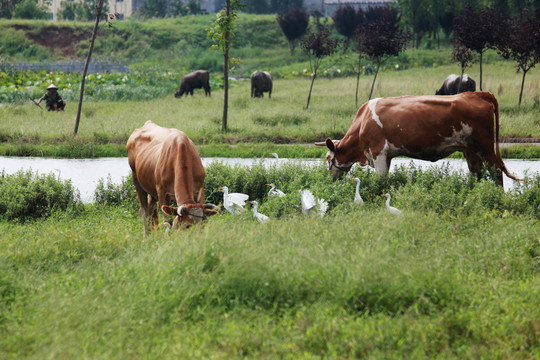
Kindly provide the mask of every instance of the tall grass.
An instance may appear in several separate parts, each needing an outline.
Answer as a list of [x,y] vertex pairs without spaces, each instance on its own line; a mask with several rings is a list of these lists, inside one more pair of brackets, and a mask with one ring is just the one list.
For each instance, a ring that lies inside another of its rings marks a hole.
[[[324,218],[304,218],[297,209],[263,226],[246,213],[236,217],[231,215],[213,216],[206,224],[167,236],[160,229],[143,239],[139,215],[122,207],[94,205],[78,216],[57,214],[46,221],[17,225],[0,222],[0,327],[0,355],[5,358],[263,358],[368,357],[377,359],[400,358],[536,358],[540,353],[538,322],[540,315],[537,299],[540,295],[538,219],[527,215],[504,214],[480,200],[471,212],[461,211],[466,205],[458,204],[453,211],[441,211],[429,201],[417,205],[420,189],[434,198],[454,192],[449,186],[439,188],[437,183],[460,183],[472,193],[468,200],[483,194],[498,194],[496,186],[488,182],[477,184],[449,175],[416,173],[417,181],[394,189],[396,203],[406,215],[397,219],[386,213],[381,196],[365,194],[366,207],[352,206],[353,182],[342,183],[344,197]],[[320,169],[303,176],[318,179]],[[238,177],[258,177],[257,170]],[[363,190],[372,185],[365,177]],[[328,184],[333,191],[340,185]]]

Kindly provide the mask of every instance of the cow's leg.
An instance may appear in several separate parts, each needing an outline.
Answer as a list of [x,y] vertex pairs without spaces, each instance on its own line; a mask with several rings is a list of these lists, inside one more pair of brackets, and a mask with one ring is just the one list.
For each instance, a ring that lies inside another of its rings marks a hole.
[[150,201],[148,200],[152,197],[142,188],[138,181],[135,173],[133,171],[133,181],[135,186],[137,197],[139,201],[140,205],[140,213],[143,225],[144,233],[146,235],[148,235],[148,220],[151,210]]
[[210,87],[207,83],[204,87],[205,92],[205,96],[210,96],[211,90],[210,91]]
[[148,215],[151,215],[151,228],[154,229],[157,227],[158,223],[158,216],[157,205],[156,207],[157,200],[151,196],[149,194],[148,197]]
[[[161,209],[161,206],[165,205],[169,205],[170,198],[164,190],[159,187],[157,189],[158,199]],[[169,221],[172,226],[172,218],[171,220],[168,213],[162,212],[163,218],[164,216],[165,221]]]
[[468,167],[470,172],[476,175],[478,180],[482,179],[481,178],[482,164],[482,160],[479,156],[474,153],[470,151],[463,151],[464,156],[466,159]]
[[490,170],[491,169],[496,168],[496,180],[497,184],[503,186],[503,174],[502,170],[499,165],[500,162],[498,161],[497,157],[494,152],[495,151],[489,151],[485,153],[484,153],[482,157],[484,162],[486,162]]
[[386,174],[389,170],[391,162],[391,158],[389,157],[385,154],[380,154],[377,158],[373,160],[374,167],[378,174],[382,176],[382,175]]
[[271,96],[272,90],[269,90],[268,98],[271,99]]

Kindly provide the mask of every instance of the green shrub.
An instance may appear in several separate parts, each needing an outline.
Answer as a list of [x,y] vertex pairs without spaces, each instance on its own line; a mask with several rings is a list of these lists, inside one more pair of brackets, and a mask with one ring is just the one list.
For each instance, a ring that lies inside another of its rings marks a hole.
[[133,181],[131,174],[123,178],[120,184],[114,184],[109,176],[106,182],[103,178],[99,180],[94,193],[94,200],[97,204],[106,205],[121,205],[133,210],[138,210],[139,206]]
[[40,175],[31,171],[20,171],[12,175],[7,174],[3,171],[0,176],[0,218],[9,220],[24,221],[49,217],[56,211],[72,211],[77,212],[82,209],[82,205],[79,192],[73,186],[70,180],[63,181],[57,180],[54,174]]

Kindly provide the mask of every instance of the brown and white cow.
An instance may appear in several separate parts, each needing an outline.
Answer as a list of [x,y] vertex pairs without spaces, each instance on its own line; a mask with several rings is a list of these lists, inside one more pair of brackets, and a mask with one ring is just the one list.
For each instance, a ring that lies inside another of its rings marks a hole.
[[[217,207],[212,204],[205,204],[204,185],[205,171],[198,153],[194,144],[182,131],[172,128],[162,128],[151,121],[147,121],[142,128],[136,129],[128,139],[127,148],[129,165],[132,170],[133,180],[140,205],[140,210],[145,234],[149,234],[147,228],[149,221],[154,227],[158,222],[158,214],[156,206],[158,200],[165,217],[174,216],[172,223],[173,228],[184,227],[199,222],[209,216],[217,213]],[[172,199],[176,200],[178,207],[171,207],[168,202]]]
[[499,152],[499,111],[497,99],[490,92],[467,92],[456,95],[440,97],[435,95],[380,98],[370,100],[359,109],[351,126],[341,140],[333,140],[329,139],[316,145],[328,147],[327,160],[334,180],[340,178],[349,171],[355,162],[375,168],[378,173],[383,174],[389,170],[392,157],[407,156],[423,160],[434,161],[444,158],[457,151],[463,152],[471,172],[480,175],[484,161],[490,167],[496,167],[498,171],[498,182],[502,185],[502,172],[514,180],[519,180],[508,172]]

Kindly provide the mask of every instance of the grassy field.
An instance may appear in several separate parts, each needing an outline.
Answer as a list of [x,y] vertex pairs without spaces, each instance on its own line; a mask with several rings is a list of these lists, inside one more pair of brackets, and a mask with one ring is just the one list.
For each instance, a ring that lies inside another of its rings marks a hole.
[[[327,137],[341,138],[351,124],[357,109],[355,102],[356,81],[353,77],[316,79],[309,111],[304,110],[310,81],[308,77],[291,79],[276,79],[272,99],[250,99],[249,81],[237,81],[230,91],[229,132],[221,132],[221,121],[223,102],[223,90],[215,90],[210,98],[205,98],[200,91],[195,96],[179,99],[172,96],[146,101],[114,102],[87,102],[83,104],[78,140],[72,139],[76,109],[76,103],[69,103],[65,113],[53,113],[41,110],[33,105],[0,107],[0,114],[0,151],[9,155],[41,154],[62,157],[90,157],[97,151],[102,156],[123,156],[125,152],[123,145],[133,130],[143,125],[146,120],[152,120],[162,126],[179,128],[188,134],[197,145],[220,144],[238,145],[244,143],[300,144],[323,140]],[[485,66],[485,90],[493,92],[499,100],[501,112],[501,136],[510,138],[521,137],[540,137],[540,73],[532,71],[527,79],[524,104],[518,109],[517,102],[520,75],[514,72],[511,64],[503,62]],[[438,88],[445,75],[455,71],[455,67],[439,66],[431,68],[417,68],[401,71],[390,70],[380,74],[377,80],[374,96],[391,96],[431,94]],[[372,76],[362,76],[360,81],[359,104],[366,102],[372,80]],[[261,155],[268,151],[267,145],[261,147]]]
[[[353,204],[354,182],[332,182],[324,166],[309,170],[293,165],[284,169],[239,169],[215,164],[207,169],[206,192],[211,201],[218,201],[217,185],[229,184],[231,191],[244,191],[261,203],[260,211],[271,216],[270,224],[258,224],[249,210],[238,216],[216,215],[205,224],[166,236],[162,226],[145,239],[137,211],[131,199],[116,205],[86,205],[81,213],[55,211],[50,217],[31,222],[0,221],[0,359],[109,359],[113,358],[186,359],[286,358],[295,359],[366,357],[376,359],[429,358],[462,359],[531,359],[540,357],[540,237],[540,177],[507,194],[490,181],[477,182],[463,175],[437,170],[402,169],[382,179],[376,174],[356,169],[354,175],[362,179],[361,193],[366,203],[362,208]],[[324,218],[306,217],[300,214],[298,188],[308,188],[329,201],[331,210]],[[394,205],[404,212],[402,219],[387,214],[381,192],[391,191]],[[265,182],[273,181],[288,194],[285,198],[267,198]]]

